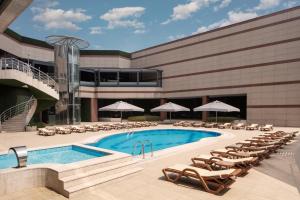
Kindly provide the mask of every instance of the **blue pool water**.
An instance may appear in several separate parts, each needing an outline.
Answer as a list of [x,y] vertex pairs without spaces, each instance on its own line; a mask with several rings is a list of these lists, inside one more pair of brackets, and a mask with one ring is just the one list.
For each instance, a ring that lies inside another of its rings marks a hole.
[[[127,133],[118,134],[106,137],[102,139],[95,143],[87,144],[92,146],[131,154],[133,150],[133,146],[139,141],[143,141],[148,140],[152,142],[153,147],[153,151],[155,151],[185,144],[194,142],[204,138],[211,137],[216,137],[221,134],[214,132],[201,131],[191,130],[169,129],[164,129],[162,130],[152,130],[140,131],[136,132],[132,135],[128,135]],[[145,150],[146,153],[151,151],[150,145],[146,145]],[[142,149],[140,147],[136,149]]]
[[[30,151],[28,153],[28,158],[27,163],[28,165],[33,164],[50,163],[54,163],[65,164],[90,159],[107,155],[106,153],[92,150],[84,148],[77,146],[72,145],[70,146],[58,147],[38,150]],[[0,155],[0,169],[10,168],[13,167],[17,166],[17,161],[15,155],[12,153],[8,153],[10,154]]]

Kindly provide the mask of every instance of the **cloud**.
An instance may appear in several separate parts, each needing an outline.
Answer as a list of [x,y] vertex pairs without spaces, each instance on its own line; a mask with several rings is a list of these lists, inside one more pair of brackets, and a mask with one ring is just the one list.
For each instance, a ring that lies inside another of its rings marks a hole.
[[168,38],[168,40],[172,41],[175,40],[185,37],[185,35],[184,34],[180,34],[178,35],[174,35],[176,36],[170,35]]
[[144,32],[145,27],[144,23],[138,20],[144,13],[146,8],[142,7],[124,7],[122,8],[114,8],[110,10],[104,14],[100,16],[100,19],[104,20],[108,22],[107,28],[109,29],[122,28],[131,28],[136,29],[134,33],[140,33]]
[[94,35],[98,34],[102,34],[102,28],[98,26],[94,26],[96,27],[90,27],[90,34]]
[[231,11],[227,13],[228,17],[228,18],[221,20],[212,24],[208,26],[202,26],[200,27],[194,32],[191,34],[196,34],[204,32],[221,27],[227,26],[231,24],[237,23],[243,21],[257,17],[258,17],[257,13],[255,12],[249,12],[235,11]]
[[138,30],[140,29],[134,31],[135,34],[143,34],[147,31],[143,29],[144,30]]
[[203,7],[207,6],[211,3],[214,3],[220,0],[189,0],[188,3],[184,4],[180,4],[176,6],[173,8],[173,12],[169,19],[168,19],[160,24],[165,25],[173,21],[184,20],[190,17],[191,17],[191,15],[199,10]]
[[283,6],[285,7],[283,8],[291,8],[297,5],[297,1],[292,1],[294,0],[290,1],[284,2]]
[[40,23],[44,28],[48,30],[51,29],[66,29],[74,31],[82,29],[77,25],[77,23],[86,21],[92,18],[89,16],[85,14],[85,10],[81,9],[73,9],[67,10],[51,8],[43,8],[35,7],[31,9],[34,13],[33,21]]
[[222,0],[222,2],[218,5],[214,7],[214,11],[217,11],[228,6],[231,2],[231,0]]
[[260,0],[259,4],[253,9],[258,10],[264,10],[272,8],[277,6],[280,5],[281,1],[282,0]]

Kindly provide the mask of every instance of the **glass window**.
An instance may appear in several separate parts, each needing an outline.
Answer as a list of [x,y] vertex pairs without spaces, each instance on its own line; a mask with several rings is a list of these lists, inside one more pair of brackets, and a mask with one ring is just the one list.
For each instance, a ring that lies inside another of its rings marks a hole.
[[137,85],[137,72],[119,72],[119,84],[123,86],[126,86]]
[[114,86],[118,84],[118,72],[100,72],[100,85],[107,86]]
[[92,71],[80,71],[80,85],[85,86],[94,86],[96,85],[95,78],[95,73]]
[[157,71],[142,71],[140,72],[139,81],[139,85],[150,86],[156,86],[157,84]]

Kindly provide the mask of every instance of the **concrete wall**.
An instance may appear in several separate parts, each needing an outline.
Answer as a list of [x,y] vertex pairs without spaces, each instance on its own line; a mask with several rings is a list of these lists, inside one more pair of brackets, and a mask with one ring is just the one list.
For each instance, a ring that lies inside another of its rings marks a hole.
[[130,68],[131,64],[131,63],[130,59],[119,56],[101,55],[88,55],[90,56],[83,55],[80,58],[80,64],[82,68],[88,67],[105,68]]
[[140,67],[163,70],[163,92],[162,97],[167,98],[208,96],[217,95],[247,94],[247,120],[259,123],[272,123],[283,126],[300,126],[300,36],[300,7],[287,11],[278,13],[247,22],[223,28],[173,42],[160,45],[136,52],[132,54],[132,67]]

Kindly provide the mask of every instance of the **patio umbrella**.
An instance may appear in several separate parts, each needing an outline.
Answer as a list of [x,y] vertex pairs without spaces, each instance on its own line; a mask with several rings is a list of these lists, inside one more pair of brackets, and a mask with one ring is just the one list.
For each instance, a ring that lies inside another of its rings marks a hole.
[[197,111],[212,111],[216,112],[216,123],[217,121],[217,113],[220,112],[240,112],[240,109],[227,104],[220,101],[216,101],[209,103],[195,108],[192,110]]
[[121,101],[117,101],[119,102],[116,102],[110,105],[100,108],[99,111],[113,111],[120,112],[121,114],[121,123],[122,121],[122,113],[125,112],[135,111],[138,112],[144,112],[144,109],[133,105],[126,102]]
[[190,111],[190,109],[179,105],[171,102],[170,102],[159,106],[152,109],[151,108],[151,112],[169,112],[170,114],[170,121],[171,119],[171,112],[189,111]]

